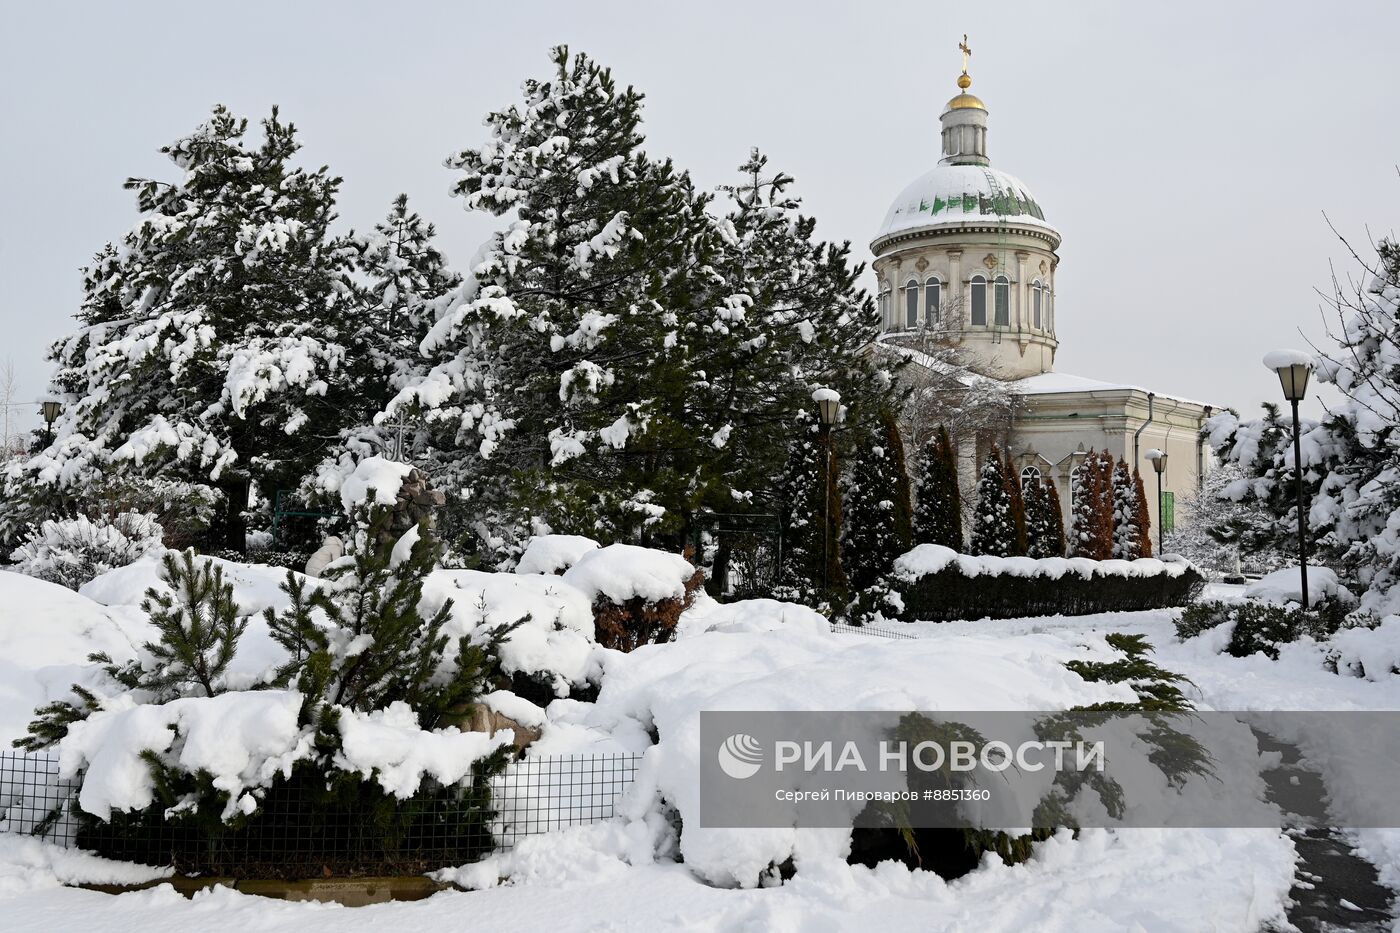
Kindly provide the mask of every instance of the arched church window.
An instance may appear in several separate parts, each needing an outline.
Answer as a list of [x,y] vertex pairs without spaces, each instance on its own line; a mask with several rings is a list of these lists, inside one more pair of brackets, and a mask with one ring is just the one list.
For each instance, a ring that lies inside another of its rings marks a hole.
[[994,281],[995,322],[996,326],[1009,326],[1009,281],[1006,276],[998,275]]
[[1042,329],[1042,283],[1037,279],[1032,284],[1032,326],[1036,329]]
[[926,321],[930,323],[938,322],[940,316],[941,294],[941,281],[935,276],[927,279],[925,285],[925,299],[926,309],[925,313]]
[[1023,468],[1020,474],[1021,485],[1023,490],[1027,489],[1033,484],[1039,482],[1042,476],[1041,472],[1036,466],[1028,466]]
[[1054,329],[1053,298],[1050,283],[1046,282],[1043,288],[1043,297],[1045,309],[1045,316],[1046,320],[1045,329],[1053,333]]
[[985,326],[987,322],[987,281],[981,274],[973,276],[970,281],[971,303],[971,324],[977,326]]
[[918,320],[919,285],[918,280],[910,279],[904,287],[905,315],[905,326],[909,328],[917,328]]

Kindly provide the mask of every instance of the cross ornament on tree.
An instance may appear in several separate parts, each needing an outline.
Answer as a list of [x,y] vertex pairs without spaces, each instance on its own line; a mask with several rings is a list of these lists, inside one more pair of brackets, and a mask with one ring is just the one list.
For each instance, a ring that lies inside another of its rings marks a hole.
[[960,43],[959,48],[961,50],[963,59],[963,66],[962,73],[967,76],[969,61],[972,51],[968,43],[968,35],[964,34],[962,43]]
[[763,200],[763,191],[767,190],[767,203],[771,206],[796,207],[795,202],[784,201],[779,204],[779,196],[794,179],[790,176],[780,172],[768,179],[762,178],[762,171],[767,162],[767,158],[756,147],[751,149],[750,157],[739,169],[750,177],[747,183],[735,186],[721,186],[720,190],[727,192],[739,202],[749,207],[758,206]]

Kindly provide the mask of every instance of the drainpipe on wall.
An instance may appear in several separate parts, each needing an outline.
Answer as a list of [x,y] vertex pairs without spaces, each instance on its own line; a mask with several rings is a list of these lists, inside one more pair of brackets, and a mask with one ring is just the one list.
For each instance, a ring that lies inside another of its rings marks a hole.
[[1154,417],[1155,393],[1149,391],[1147,395],[1148,401],[1148,416],[1145,422],[1135,431],[1133,448],[1134,454],[1133,470],[1139,470],[1140,462],[1139,450],[1140,442],[1140,436],[1149,424],[1153,423]]
[[1204,423],[1212,417],[1213,406],[1205,404],[1203,415],[1198,426],[1197,439],[1197,493],[1203,488],[1205,473],[1205,459],[1204,455],[1205,441],[1202,434]]

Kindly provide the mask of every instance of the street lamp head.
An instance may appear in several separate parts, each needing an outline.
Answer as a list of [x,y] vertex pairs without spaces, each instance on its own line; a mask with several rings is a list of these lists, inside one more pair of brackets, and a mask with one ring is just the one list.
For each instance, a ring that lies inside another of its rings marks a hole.
[[1300,351],[1288,350],[1276,350],[1265,355],[1264,364],[1278,375],[1285,399],[1290,402],[1298,402],[1304,398],[1311,373],[1314,365],[1312,357]]
[[46,400],[41,403],[41,414],[46,424],[52,426],[53,422],[58,418],[62,410],[62,406],[60,402],[55,400]]
[[822,388],[815,390],[812,394],[812,399],[817,405],[821,424],[825,427],[830,427],[836,423],[840,410],[840,394],[834,390]]
[[1156,473],[1160,475],[1164,473],[1167,466],[1168,456],[1167,452],[1154,448],[1148,450],[1144,455],[1146,459],[1150,461]]

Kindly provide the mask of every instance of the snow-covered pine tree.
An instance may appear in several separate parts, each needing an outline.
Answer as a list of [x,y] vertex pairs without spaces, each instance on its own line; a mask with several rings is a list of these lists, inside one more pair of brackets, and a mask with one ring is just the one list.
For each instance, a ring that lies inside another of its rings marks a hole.
[[843,516],[839,478],[841,467],[831,432],[823,433],[817,424],[815,414],[803,411],[798,418],[804,429],[792,446],[780,488],[784,509],[784,561],[780,597],[811,605],[841,605],[848,584],[841,553]]
[[895,559],[910,548],[909,484],[904,460],[902,440],[891,416],[886,415],[875,425],[860,426],[858,441],[852,445],[852,459],[844,496],[843,525],[844,538],[842,551],[851,586],[857,593],[875,584],[891,571]]
[[963,550],[961,493],[958,482],[956,453],[946,430],[941,425],[923,449],[923,453],[917,502],[914,518],[914,542],[920,544],[926,543],[942,545],[959,552]]
[[642,152],[641,93],[617,85],[608,69],[562,46],[553,51],[554,76],[524,82],[524,103],[488,114],[489,140],[450,158],[449,165],[463,173],[454,190],[468,208],[516,218],[486,244],[470,271],[474,281],[431,329],[422,345],[432,367],[390,401],[388,417],[417,413],[440,435],[435,446],[463,452],[456,475],[476,475],[473,492],[483,509],[514,517],[506,533],[524,534],[533,516],[555,529],[617,539],[675,531],[696,499],[698,480],[690,461],[699,442],[682,419],[694,376],[687,363],[689,340],[686,329],[698,308],[712,301],[710,263],[720,238],[688,176]]
[[294,127],[273,111],[256,146],[244,141],[248,123],[219,105],[207,123],[163,150],[183,173],[177,182],[130,179],[143,219],[115,246],[107,246],[85,272],[79,331],[51,347],[50,357],[58,367],[50,390],[64,402],[52,444],[7,470],[6,497],[27,498],[60,491],[72,501],[111,476],[155,476],[206,485],[223,493],[215,537],[220,545],[241,551],[245,545],[243,514],[253,488],[269,498],[278,488],[294,488],[346,427],[366,418],[364,393],[347,372],[345,361],[360,351],[346,342],[357,332],[359,311],[347,279],[352,250],[329,234],[339,180],[323,169],[308,171],[291,164],[299,147]]
[[1130,469],[1125,459],[1119,459],[1113,470],[1110,481],[1113,507],[1113,537],[1112,558],[1131,560],[1152,555],[1148,536],[1148,523],[1146,519],[1146,508],[1140,475]]
[[1013,506],[1006,482],[1005,464],[999,449],[994,448],[988,455],[981,470],[976,488],[977,500],[973,517],[973,525],[969,549],[972,554],[1002,557],[1015,556],[1017,543],[1016,525],[1013,513]]
[[838,390],[851,422],[870,422],[897,405],[898,383],[867,350],[879,331],[878,311],[857,284],[863,268],[850,262],[849,245],[825,243],[815,237],[815,219],[800,214],[800,201],[790,193],[793,177],[767,168],[768,159],[755,148],[739,169],[742,182],[721,189],[730,201],[729,211],[718,222],[722,247],[711,263],[716,276],[713,292],[721,299],[701,306],[684,333],[690,367],[696,376],[683,401],[697,437],[714,441],[700,469],[708,507],[723,512],[745,507],[777,512],[776,485],[795,435],[793,413],[809,409],[814,387]]
[[375,411],[379,411],[388,399],[426,369],[418,348],[436,320],[441,303],[462,283],[460,277],[450,270],[434,242],[435,227],[409,208],[407,194],[400,194],[394,201],[386,218],[375,226],[371,234],[355,238],[356,268],[366,306],[363,323],[368,331],[359,343],[372,350],[371,362],[378,377]]
[[1074,470],[1071,531],[1069,538],[1069,554],[1073,557],[1084,557],[1096,560],[1105,560],[1111,558],[1113,545],[1113,518],[1111,477],[1113,468],[1113,456],[1106,451],[1100,453],[1091,450]]
[[1026,508],[1021,480],[1011,457],[1009,448],[1002,448],[1003,471],[1013,530],[1011,556],[1025,556],[1027,552],[1027,529]]
[[1034,558],[1063,557],[1065,552],[1064,526],[1059,497],[1052,480],[1046,477],[1029,480],[1024,491],[1027,520],[1027,556]]

